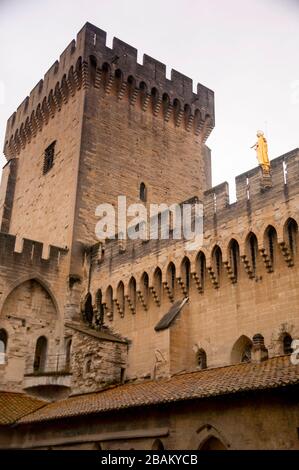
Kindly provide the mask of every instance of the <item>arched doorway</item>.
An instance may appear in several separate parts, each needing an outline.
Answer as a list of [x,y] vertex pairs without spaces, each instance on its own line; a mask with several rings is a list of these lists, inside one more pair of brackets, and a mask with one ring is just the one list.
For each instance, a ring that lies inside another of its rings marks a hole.
[[41,373],[45,371],[47,359],[47,338],[44,336],[40,336],[42,337],[39,337],[36,343],[35,353],[34,360],[33,369],[35,373]]
[[161,440],[159,439],[155,439],[155,440],[152,445],[152,450],[154,450],[161,451],[165,449],[163,444]]
[[222,441],[214,436],[210,436],[199,448],[199,450],[209,450],[207,451],[214,450],[227,450],[226,446],[222,443]]

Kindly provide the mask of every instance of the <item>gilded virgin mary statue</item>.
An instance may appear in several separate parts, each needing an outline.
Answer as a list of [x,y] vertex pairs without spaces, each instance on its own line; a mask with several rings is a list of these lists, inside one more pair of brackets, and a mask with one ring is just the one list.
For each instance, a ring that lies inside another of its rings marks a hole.
[[263,132],[259,130],[258,132],[257,130],[257,141],[251,148],[255,148],[257,155],[257,159],[264,173],[269,173],[270,171],[270,164],[268,154],[268,148],[267,141],[265,137]]

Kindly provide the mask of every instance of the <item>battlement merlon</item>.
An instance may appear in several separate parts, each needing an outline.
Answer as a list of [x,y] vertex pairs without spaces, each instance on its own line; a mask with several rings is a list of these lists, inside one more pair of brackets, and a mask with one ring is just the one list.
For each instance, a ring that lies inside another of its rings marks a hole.
[[[171,79],[166,79],[166,65],[144,54],[142,64],[137,63],[137,49],[114,37],[112,49],[106,46],[106,32],[87,22],[76,37],[67,47],[60,56],[59,60],[54,63],[46,73],[43,79],[39,81],[30,93],[20,105],[17,110],[7,121],[4,150],[7,158],[12,158],[12,154],[6,151],[13,137],[21,141],[20,130],[24,128],[26,122],[32,118],[32,114],[36,114],[37,107],[42,107],[42,103],[49,100],[49,96],[54,92],[56,87],[61,85],[63,80],[68,79],[68,74],[71,69],[75,71],[79,60],[88,65],[91,57],[95,58],[97,68],[101,69],[102,65],[108,63],[112,71],[122,70],[124,81],[133,76],[136,81],[136,86],[145,83],[149,92],[154,88],[158,91],[160,100],[166,92],[172,104],[175,100],[179,100],[182,109],[193,114],[197,112],[201,115],[202,126],[205,125],[205,141],[214,126],[214,92],[201,84],[197,84],[197,93],[192,93],[193,83],[191,79],[175,70],[171,70]],[[204,123],[208,120],[208,124]]]
[[68,249],[51,245],[47,246],[40,242],[23,238],[25,239],[19,239],[14,235],[6,233],[0,232],[0,265],[10,265],[14,263],[20,264],[22,262],[27,265],[38,265],[46,267],[58,268],[62,258],[64,256],[68,253]]

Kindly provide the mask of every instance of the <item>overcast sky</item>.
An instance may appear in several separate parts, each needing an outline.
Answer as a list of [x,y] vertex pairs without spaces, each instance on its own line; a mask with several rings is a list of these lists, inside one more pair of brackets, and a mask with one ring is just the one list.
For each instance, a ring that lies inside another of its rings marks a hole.
[[[0,0],[0,49],[1,57],[0,80],[0,140],[3,145],[6,121],[85,23],[89,21],[107,32],[109,46],[114,35],[137,48],[140,63],[144,52],[166,64],[168,76],[172,67],[215,91],[216,126],[207,143],[212,148],[212,172],[214,185],[226,180],[230,182],[232,196],[234,193],[234,177],[256,165],[255,151],[248,149],[256,141],[256,129],[264,130],[268,139],[270,158],[274,158],[299,146],[299,59],[298,55],[299,37],[299,0],[153,0],[149,1],[141,0]],[[6,162],[1,152],[1,164]]]

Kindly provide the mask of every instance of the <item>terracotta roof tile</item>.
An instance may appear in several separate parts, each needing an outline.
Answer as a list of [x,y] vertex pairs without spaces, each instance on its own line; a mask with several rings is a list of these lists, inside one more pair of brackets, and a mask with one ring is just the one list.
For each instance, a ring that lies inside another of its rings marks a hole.
[[43,401],[33,398],[21,393],[17,393],[11,392],[0,391],[0,425],[4,425],[11,424],[28,414],[44,406],[47,402]]
[[152,405],[198,398],[203,398],[246,391],[276,388],[290,385],[299,384],[299,365],[293,365],[290,360],[290,356],[278,356],[259,364],[247,363],[239,364],[177,375],[170,378],[156,381],[147,381],[136,384],[126,384],[98,392],[75,396],[57,402],[51,403],[19,420],[20,423],[36,422],[97,413],[133,407]]

